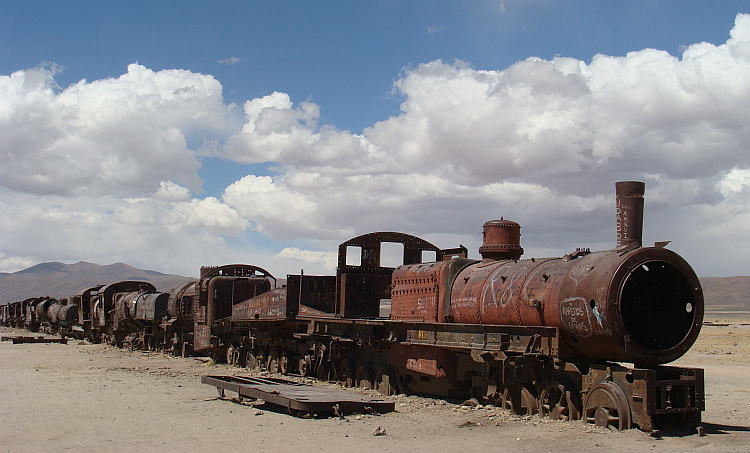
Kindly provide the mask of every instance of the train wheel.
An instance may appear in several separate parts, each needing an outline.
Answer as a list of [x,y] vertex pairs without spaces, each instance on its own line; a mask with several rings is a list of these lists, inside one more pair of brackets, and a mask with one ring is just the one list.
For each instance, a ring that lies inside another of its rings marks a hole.
[[274,347],[269,353],[266,369],[271,373],[276,375],[279,371],[279,367],[278,352]]
[[209,349],[208,355],[211,360],[216,364],[221,363],[221,360],[224,360],[226,357],[226,350],[222,348],[216,347]]
[[525,387],[521,387],[519,391],[515,393],[508,388],[504,389],[501,399],[501,406],[506,409],[517,415],[535,415],[538,411],[538,403],[536,398],[529,389]]
[[603,427],[609,427],[621,431],[632,428],[630,407],[626,396],[623,390],[618,386],[611,382],[603,382],[592,387],[587,394],[584,406],[584,415],[583,420],[588,423],[594,423],[598,426]]
[[357,389],[358,388],[369,389],[375,389],[374,373],[371,366],[368,364],[358,367],[355,379]]
[[282,351],[281,355],[279,359],[279,371],[282,375],[286,375],[289,374],[290,369],[289,368],[290,363],[289,360],[288,355],[286,351]]
[[252,370],[255,369],[256,365],[256,359],[255,355],[252,350],[248,350],[245,357],[245,365],[248,370]]
[[396,395],[398,392],[396,382],[395,372],[391,366],[387,365],[378,369],[376,381],[377,383],[377,390],[381,395],[388,396]]
[[355,383],[356,373],[357,368],[354,358],[349,357],[342,361],[341,368],[341,374],[339,378],[339,382],[346,387],[354,387]]
[[298,368],[299,374],[304,377],[309,377],[312,373],[312,361],[309,354],[299,359]]
[[580,403],[575,390],[571,385],[566,382],[551,381],[540,395],[540,414],[554,420],[565,420],[567,421],[580,419]]
[[316,377],[318,381],[323,382],[329,382],[330,378],[330,372],[331,368],[329,362],[321,362],[317,368],[316,373]]
[[226,363],[232,367],[235,363],[235,348],[233,345],[229,345],[226,349]]
[[260,351],[258,351],[255,356],[255,365],[254,370],[260,372],[264,370],[266,363],[265,364],[266,358],[266,356]]

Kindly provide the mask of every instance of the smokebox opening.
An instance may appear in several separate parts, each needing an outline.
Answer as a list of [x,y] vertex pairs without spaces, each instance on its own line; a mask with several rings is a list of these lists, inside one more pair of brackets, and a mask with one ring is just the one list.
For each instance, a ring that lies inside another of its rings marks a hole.
[[621,293],[620,309],[625,328],[633,341],[644,348],[657,351],[667,350],[676,347],[687,337],[693,325],[696,308],[696,304],[689,282],[679,270],[671,264],[661,261],[651,261],[642,264],[631,271],[627,277]]

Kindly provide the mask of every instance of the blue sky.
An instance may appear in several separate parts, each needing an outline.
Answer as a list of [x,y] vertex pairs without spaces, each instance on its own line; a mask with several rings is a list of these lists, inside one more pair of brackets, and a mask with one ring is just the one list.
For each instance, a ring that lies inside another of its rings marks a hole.
[[[16,218],[0,225],[0,271],[12,272],[46,260],[116,262],[195,276],[200,265],[242,261],[266,267],[278,274],[306,269],[329,274],[337,244],[356,234],[385,229],[419,234],[446,248],[464,242],[475,256],[482,222],[504,215],[522,223],[524,247],[534,255],[559,255],[576,246],[611,247],[613,233],[611,209],[615,179],[638,179],[647,181],[646,240],[674,239],[673,248],[693,262],[700,275],[748,275],[745,258],[731,254],[750,239],[738,226],[748,219],[748,127],[743,121],[743,96],[748,96],[745,30],[737,13],[750,13],[749,2],[407,1],[269,2],[118,1],[0,1],[0,94],[8,103],[0,109],[1,207]],[[715,259],[704,259],[708,247],[718,250]]]

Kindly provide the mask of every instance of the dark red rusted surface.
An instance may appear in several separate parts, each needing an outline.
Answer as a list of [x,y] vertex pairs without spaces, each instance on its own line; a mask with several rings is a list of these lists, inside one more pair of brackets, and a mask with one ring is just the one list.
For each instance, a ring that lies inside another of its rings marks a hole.
[[518,223],[502,219],[485,222],[483,226],[483,244],[478,250],[483,259],[496,260],[515,260],[520,258],[523,253],[523,249],[520,245],[520,226]]
[[182,324],[186,324],[192,321],[193,297],[197,294],[196,285],[197,281],[192,281],[174,288],[171,292],[168,301],[168,312],[169,318],[174,320]]
[[636,181],[622,181],[616,183],[617,244],[618,248],[636,244],[639,246],[642,244],[642,231],[644,204],[645,183]]
[[[381,266],[381,248],[384,243],[394,243],[403,245],[402,264],[406,265],[419,263],[423,261],[424,252],[429,251],[434,253],[438,262],[443,256],[442,251],[436,246],[420,238],[408,234],[392,232],[378,232],[358,236],[339,245],[339,258],[337,272],[337,315],[349,318],[375,318],[379,316],[380,299],[391,299],[391,278],[394,268]],[[353,249],[360,248],[359,265],[347,264],[348,251],[349,247]]]
[[267,270],[251,265],[234,264],[219,267],[201,268],[201,279],[196,283],[197,297],[193,297],[193,317],[194,323],[193,334],[194,348],[195,352],[219,351],[219,339],[214,337],[212,330],[213,323],[220,320],[231,318],[234,305],[269,291],[275,287],[276,279]]
[[232,308],[232,321],[244,321],[261,319],[266,320],[284,319],[294,314],[294,308],[297,304],[291,303],[292,307],[287,307],[287,287],[282,288],[277,288],[236,304]]
[[[555,327],[560,329],[561,337],[560,357],[564,359],[608,360],[650,365],[670,362],[682,356],[693,344],[699,333],[703,318],[703,294],[697,277],[688,264],[676,253],[661,247],[639,247],[643,206],[643,184],[634,182],[618,183],[618,225],[621,244],[617,249],[592,253],[582,249],[560,258],[485,260],[458,266],[459,272],[449,272],[450,262],[400,267],[393,275],[391,319],[427,322]],[[513,242],[516,236],[503,233],[498,241]],[[446,296],[446,288],[450,288],[450,297]]]
[[478,261],[462,258],[455,258],[448,261],[401,266],[394,271],[392,278],[391,305],[391,312],[390,319],[408,321],[433,322],[452,322],[454,319],[450,302],[451,287],[454,283],[456,275],[465,267]]

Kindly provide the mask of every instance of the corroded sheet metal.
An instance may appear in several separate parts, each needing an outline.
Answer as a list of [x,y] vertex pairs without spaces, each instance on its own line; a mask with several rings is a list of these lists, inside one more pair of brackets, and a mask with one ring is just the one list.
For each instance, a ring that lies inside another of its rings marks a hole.
[[287,283],[289,303],[291,309],[292,302],[297,302],[299,306],[299,314],[302,315],[320,317],[327,317],[334,316],[336,312],[336,276],[291,275],[287,275]]
[[622,181],[616,183],[617,241],[618,247],[624,247],[634,244],[641,245],[642,241],[642,232],[644,204],[645,183],[636,181]]
[[424,359],[420,358],[419,359],[409,358],[406,363],[406,369],[418,372],[427,375],[440,378],[447,376],[443,368],[439,366],[437,360]]
[[391,302],[391,312],[390,319],[396,320],[426,322],[450,322],[454,320],[450,301],[451,287],[454,283],[455,277],[461,269],[478,261],[462,258],[455,258],[448,261],[400,266],[393,272],[392,279]]
[[197,294],[196,281],[192,281],[174,288],[171,292],[168,301],[168,314],[171,319],[175,319],[181,324],[185,325],[192,320],[193,300]]
[[396,406],[394,402],[384,400],[339,389],[316,386],[280,379],[232,376],[201,376],[201,382],[205,384],[215,386],[222,396],[225,389],[236,393],[240,396],[257,399],[287,408],[291,411],[311,413],[337,413],[337,414],[374,411],[378,413],[392,412]]
[[[403,244],[402,264],[406,265],[419,263],[423,261],[424,251],[434,252],[437,261],[442,260],[443,252],[436,246],[418,237],[402,233],[390,232],[376,232],[359,236],[340,244],[338,257],[337,278],[336,314],[348,318],[378,318],[380,311],[380,299],[391,299],[391,277],[394,268],[381,266],[381,251],[383,244],[389,243]],[[359,249],[359,265],[348,264],[347,252],[350,247],[352,250]]]
[[581,254],[575,257],[482,263],[465,268],[455,280],[451,297],[452,311],[456,322],[502,325],[549,326],[560,328],[564,345],[563,358],[574,359],[579,356],[597,360],[611,360],[651,365],[675,360],[687,351],[697,338],[703,318],[703,297],[698,278],[686,262],[674,252],[661,248],[636,248],[622,251],[614,250]]
[[284,319],[294,316],[297,304],[291,303],[291,307],[287,305],[287,287],[272,290],[255,297],[236,304],[232,307],[232,320],[236,321]]

